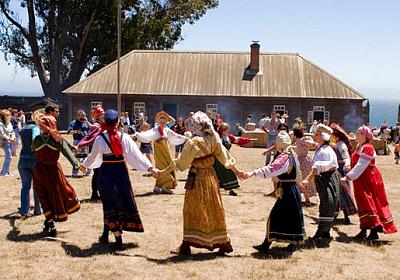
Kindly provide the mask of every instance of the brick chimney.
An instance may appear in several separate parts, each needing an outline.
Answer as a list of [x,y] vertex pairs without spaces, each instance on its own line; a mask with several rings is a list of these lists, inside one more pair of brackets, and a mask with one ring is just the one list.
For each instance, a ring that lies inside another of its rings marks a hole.
[[250,55],[250,62],[249,69],[252,71],[258,72],[260,70],[259,65],[260,46],[258,43],[258,41],[253,41],[253,42],[250,46],[251,50]]

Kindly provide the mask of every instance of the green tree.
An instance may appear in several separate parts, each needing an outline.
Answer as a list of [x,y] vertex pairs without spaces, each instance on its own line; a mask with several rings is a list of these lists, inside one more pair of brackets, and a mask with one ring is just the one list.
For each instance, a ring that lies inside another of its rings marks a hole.
[[[116,59],[117,55],[116,43],[117,39],[117,0],[32,0],[20,1],[0,0],[0,46],[6,60],[16,62],[20,67],[30,69],[32,76],[38,76],[45,96],[52,97],[60,96],[61,91],[79,81],[83,74],[90,74]],[[171,49],[177,41],[182,40],[182,28],[185,23],[193,24],[203,16],[207,10],[218,6],[218,0],[122,0],[122,55],[134,49]]]

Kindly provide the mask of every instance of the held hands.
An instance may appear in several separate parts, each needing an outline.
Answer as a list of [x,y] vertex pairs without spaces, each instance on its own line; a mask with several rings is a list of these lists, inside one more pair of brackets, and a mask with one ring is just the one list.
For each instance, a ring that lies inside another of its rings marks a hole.
[[347,178],[346,177],[342,177],[341,179],[340,177],[340,180],[343,185],[347,185]]
[[240,171],[235,175],[237,175],[239,179],[243,180],[247,180],[249,178],[254,176],[255,174],[255,172],[254,171],[250,172],[246,172]]
[[82,164],[79,168],[79,172],[80,171],[84,174],[86,174],[87,170]]
[[307,178],[303,180],[300,184],[301,189],[306,189],[306,188],[309,183],[309,178],[308,180]]
[[161,177],[161,171],[159,169],[155,168],[150,168],[149,172],[150,172],[153,177],[157,179],[160,175]]

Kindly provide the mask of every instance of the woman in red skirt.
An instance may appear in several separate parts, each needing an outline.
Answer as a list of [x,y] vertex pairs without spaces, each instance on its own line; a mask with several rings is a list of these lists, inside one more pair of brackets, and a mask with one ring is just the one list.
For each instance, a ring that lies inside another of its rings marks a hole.
[[[371,129],[366,126],[363,126],[358,129],[356,136],[357,147],[351,158],[351,168],[345,177],[341,178],[342,183],[345,184],[347,179],[352,180],[354,185],[354,193],[359,213],[360,225],[361,231],[355,238],[366,239],[373,241],[379,239],[378,232],[382,232],[386,234],[395,233],[397,230],[393,217],[390,210],[381,174],[375,164],[375,159],[376,155],[374,147],[371,143],[373,136]],[[366,238],[368,228],[371,234]]]

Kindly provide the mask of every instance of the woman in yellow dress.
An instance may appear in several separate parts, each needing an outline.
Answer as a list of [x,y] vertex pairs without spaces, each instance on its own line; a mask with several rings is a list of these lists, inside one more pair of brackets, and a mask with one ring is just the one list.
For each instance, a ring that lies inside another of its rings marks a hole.
[[186,190],[183,211],[184,222],[183,237],[183,241],[176,253],[181,254],[191,254],[190,246],[212,250],[219,247],[219,254],[229,253],[233,251],[227,231],[224,210],[221,197],[217,175],[213,167],[215,158],[227,168],[233,170],[241,179],[245,175],[234,167],[235,160],[221,143],[221,140],[213,128],[212,122],[204,112],[198,112],[192,116],[193,120],[190,129],[195,137],[186,141],[182,153],[178,159],[174,159],[168,167],[160,172],[160,175],[167,174],[176,169],[182,171],[190,168],[187,181],[185,187]]
[[[157,124],[153,129],[143,132],[134,134],[141,143],[150,143],[154,141],[154,155],[155,165],[157,169],[163,169],[169,166],[172,161],[172,159],[169,147],[169,143],[176,145],[181,145],[188,139],[184,136],[176,133],[167,127],[167,123],[174,120],[170,115],[163,111],[157,113],[155,120]],[[177,186],[176,176],[174,171],[171,171],[162,175],[157,178],[153,191],[155,193],[172,194],[172,190]]]

